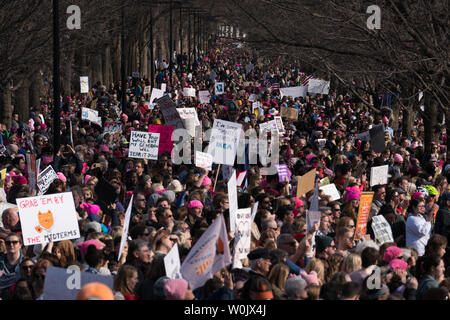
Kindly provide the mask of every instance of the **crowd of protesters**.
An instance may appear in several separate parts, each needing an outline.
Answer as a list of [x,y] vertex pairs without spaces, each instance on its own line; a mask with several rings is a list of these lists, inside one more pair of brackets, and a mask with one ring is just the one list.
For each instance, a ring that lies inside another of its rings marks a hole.
[[[2,201],[0,239],[0,290],[2,299],[42,299],[46,270],[50,266],[65,268],[75,265],[85,272],[114,276],[113,291],[99,284],[91,284],[80,291],[79,299],[95,296],[106,299],[145,300],[248,300],[267,299],[310,300],[445,300],[449,298],[450,278],[448,240],[450,224],[450,190],[447,181],[450,170],[450,161],[447,156],[445,127],[430,148],[424,145],[424,121],[417,115],[410,136],[403,136],[401,128],[391,129],[393,117],[388,107],[377,113],[365,103],[349,94],[332,89],[328,95],[308,95],[304,98],[280,97],[280,92],[270,84],[279,83],[281,88],[302,85],[306,75],[299,66],[273,61],[257,59],[251,50],[223,40],[207,53],[196,58],[190,67],[184,58],[176,60],[176,72],[169,76],[169,65],[162,63],[154,78],[159,89],[163,83],[178,108],[195,107],[203,132],[212,127],[216,118],[243,124],[244,129],[258,129],[260,124],[280,115],[281,106],[298,109],[298,120],[283,119],[285,133],[280,136],[280,163],[288,165],[292,178],[291,182],[280,182],[277,175],[264,175],[261,164],[249,165],[245,185],[238,187],[238,208],[248,208],[259,203],[252,229],[251,251],[240,269],[228,267],[218,272],[201,287],[193,290],[185,279],[170,279],[165,275],[164,256],[178,243],[181,263],[208,227],[219,215],[223,215],[230,231],[227,183],[215,163],[210,171],[186,164],[174,165],[168,152],[153,160],[128,158],[128,150],[131,130],[148,131],[148,126],[164,124],[165,120],[157,104],[150,105],[143,89],[151,84],[148,79],[130,79],[126,86],[126,105],[121,105],[122,82],[107,84],[97,83],[90,88],[89,94],[64,97],[61,118],[61,147],[56,154],[52,147],[52,100],[47,98],[40,106],[33,106],[27,123],[20,123],[18,114],[14,114],[11,128],[1,125],[3,154],[0,158],[1,169],[7,169],[0,197]],[[26,153],[35,152],[42,170],[51,164],[58,176],[46,193],[72,192],[79,221],[81,238],[24,247],[16,199],[31,196]],[[296,197],[296,179],[314,168],[317,173],[317,180],[328,177],[343,197],[335,201],[323,193],[319,193],[320,223],[307,232],[306,217],[314,190]],[[364,190],[374,192],[366,233],[360,241],[354,241],[361,194]],[[382,122],[385,126],[385,152],[374,153],[370,141],[358,140],[357,135]],[[103,123],[122,123],[122,132],[104,134],[101,126],[81,119],[81,107],[90,105],[98,111]],[[391,226],[394,242],[378,243],[371,226],[374,215],[382,215]],[[389,165],[389,184],[369,186],[370,167]],[[210,104],[200,104],[197,98],[183,97],[182,90],[186,87],[212,91]],[[128,241],[119,260],[119,250],[127,205],[133,195]],[[115,202],[105,201],[105,185],[116,192]],[[214,81],[225,82],[225,94],[214,94]],[[257,95],[262,107],[254,114],[250,94]],[[377,269],[381,285],[372,285]],[[234,234],[229,232],[229,245],[232,250]],[[317,139],[326,139],[325,145],[320,145]],[[254,65],[251,71],[245,68],[249,64]]]

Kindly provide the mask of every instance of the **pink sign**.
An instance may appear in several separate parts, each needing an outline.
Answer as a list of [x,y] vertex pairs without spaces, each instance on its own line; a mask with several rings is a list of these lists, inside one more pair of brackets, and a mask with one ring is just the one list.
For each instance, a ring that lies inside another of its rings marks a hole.
[[172,135],[174,130],[174,126],[164,125],[149,125],[149,132],[154,133],[160,133],[159,147],[158,152],[158,156],[165,152],[169,152],[171,154],[173,147]]

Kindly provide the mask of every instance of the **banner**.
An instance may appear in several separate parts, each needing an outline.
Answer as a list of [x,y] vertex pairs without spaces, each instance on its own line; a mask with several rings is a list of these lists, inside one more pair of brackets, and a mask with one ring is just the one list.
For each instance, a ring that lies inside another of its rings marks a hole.
[[360,199],[360,203],[358,213],[357,225],[356,226],[354,238],[355,241],[363,239],[359,237],[358,237],[356,233],[357,231],[361,231],[363,236],[366,234],[367,230],[368,215],[369,215],[373,198],[374,192],[362,192]]
[[170,250],[164,258],[164,263],[166,274],[166,276],[172,279],[181,278],[182,278],[180,271],[181,267],[181,264],[179,254],[178,245],[179,244],[175,243],[171,250]]
[[155,100],[157,100],[163,97],[164,95],[164,91],[161,89],[153,88],[152,91],[150,100],[150,104],[153,104]]
[[17,199],[17,203],[21,224],[24,244],[25,246],[48,243],[51,239],[55,242],[63,240],[78,239],[80,236],[78,221],[78,214],[75,208],[72,192],[61,193],[24,198]]
[[96,124],[100,126],[102,126],[102,122],[101,117],[98,116],[98,112],[99,111],[88,108],[86,108],[82,107],[82,118],[83,120],[87,120]]
[[173,148],[174,144],[172,140],[172,136],[174,131],[174,127],[173,126],[165,125],[149,125],[149,132],[154,133],[159,133],[160,135],[158,151],[158,155],[159,157],[162,153],[167,152],[171,155]]
[[83,272],[69,268],[70,269],[48,266],[46,269],[44,284],[43,294],[42,296],[43,300],[76,300],[77,293],[86,285],[95,282],[101,283],[113,290],[113,284],[114,280],[113,276]]
[[203,90],[198,92],[200,105],[201,104],[206,104],[210,103],[210,92],[206,90]]
[[286,164],[279,164],[281,165],[276,165],[278,175],[279,179],[279,182],[286,182],[286,178],[289,180],[287,181],[291,181],[291,175],[288,168]]
[[188,281],[192,290],[204,285],[207,280],[212,278],[215,273],[229,265],[231,261],[227,232],[223,215],[219,215],[210,226],[202,235],[189,252],[182,265],[180,270],[183,278]]
[[128,157],[133,158],[137,158],[154,160],[158,160],[158,151],[160,134],[156,133],[136,131],[132,131],[131,133]]
[[198,151],[196,151],[195,154],[195,165],[200,168],[204,168],[210,170],[212,170],[212,165],[213,159],[211,155],[210,154]]
[[280,88],[280,90],[281,98],[285,97],[283,96],[296,98],[299,97],[306,97],[307,93],[307,86],[298,86],[294,87]]
[[224,84],[224,82],[216,82],[215,85],[215,93],[216,95],[220,95],[224,94],[225,89]]
[[251,235],[252,217],[251,208],[247,208],[243,209],[238,209],[236,213],[235,227],[236,233],[235,238],[235,249],[237,252],[237,256],[239,260],[245,259],[250,251],[251,239]]
[[371,167],[370,180],[370,185],[371,187],[377,185],[386,185],[388,182],[388,170],[389,166],[387,165],[382,165],[384,166]]
[[119,250],[118,261],[120,261],[121,256],[126,242],[127,242],[129,226],[131,217],[131,212],[133,204],[133,201],[134,195],[131,195],[131,196],[125,215],[123,229],[120,245]]
[[387,242],[394,242],[394,240],[391,227],[383,215],[377,215],[372,217],[372,225],[371,225],[376,241],[381,245]]
[[280,116],[288,119],[296,121],[298,118],[298,111],[296,108],[282,107],[281,108]]
[[80,76],[80,93],[82,94],[89,93],[89,77],[87,76]]
[[196,89],[194,88],[183,88],[183,96],[188,97],[196,97]]
[[235,233],[236,215],[238,208],[237,189],[236,172],[234,169],[233,172],[230,178],[227,183],[227,187],[229,204],[230,229],[233,234]]
[[308,89],[306,90],[310,93],[319,94],[327,94],[329,93],[330,83],[329,81],[320,80],[316,79],[310,79],[308,85]]
[[304,194],[314,189],[314,185],[316,176],[316,169],[314,168],[307,173],[302,176],[299,176],[297,180],[297,197],[300,198]]
[[279,134],[285,134],[285,129],[283,124],[282,117],[278,116],[274,117],[274,119],[275,119]]
[[242,130],[242,124],[239,124],[223,120],[215,119],[212,130],[210,141],[208,148],[208,153],[212,155],[214,160],[214,163],[230,165],[234,165],[235,160],[239,141]]
[[39,174],[37,178],[37,186],[43,195],[46,192],[52,182],[56,179],[58,179],[58,177],[56,173],[51,165],[48,166],[48,167],[41,172]]
[[105,134],[108,133],[112,134],[123,131],[122,130],[122,124],[120,123],[114,123],[106,122],[103,133]]
[[335,184],[334,183],[332,184],[327,184],[323,186],[320,186],[319,189],[323,191],[325,195],[330,196],[332,197],[332,201],[335,201],[340,199],[341,197],[338,190],[337,189]]
[[165,120],[165,124],[168,125],[174,126],[175,131],[177,129],[184,128],[184,126],[179,114],[172,100],[166,95],[155,101],[160,107],[160,109],[163,114]]

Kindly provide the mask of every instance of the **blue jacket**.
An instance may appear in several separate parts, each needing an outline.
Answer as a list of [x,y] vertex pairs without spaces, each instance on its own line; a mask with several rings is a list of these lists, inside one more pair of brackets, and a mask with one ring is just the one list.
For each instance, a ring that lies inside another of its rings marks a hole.
[[430,275],[426,275],[419,281],[417,290],[416,297],[417,300],[421,300],[423,299],[423,295],[428,289],[433,288],[437,288],[439,287],[439,283]]
[[19,261],[14,270],[9,270],[6,266],[7,261],[7,256],[6,254],[0,255],[0,290],[2,290],[11,287],[15,282],[21,278],[20,267],[20,263],[22,262],[23,258],[22,252],[20,255]]

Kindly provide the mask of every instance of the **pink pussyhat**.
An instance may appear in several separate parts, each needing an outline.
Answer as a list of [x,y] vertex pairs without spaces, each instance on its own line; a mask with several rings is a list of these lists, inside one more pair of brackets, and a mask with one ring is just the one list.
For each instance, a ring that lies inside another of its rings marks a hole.
[[211,179],[207,176],[206,175],[203,179],[201,186],[211,185],[212,183]]
[[347,202],[349,202],[355,199],[360,199],[360,189],[356,186],[354,186],[350,188],[346,188],[347,194]]

